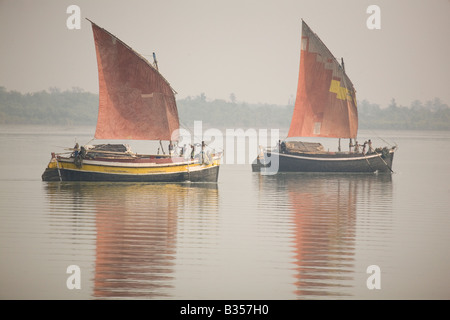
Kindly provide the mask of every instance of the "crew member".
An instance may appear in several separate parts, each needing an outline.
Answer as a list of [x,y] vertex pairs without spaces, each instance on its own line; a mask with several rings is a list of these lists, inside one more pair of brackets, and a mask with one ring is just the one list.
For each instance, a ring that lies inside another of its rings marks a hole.
[[355,153],[359,153],[359,149],[360,145],[359,145],[358,141],[355,141],[354,149]]
[[74,152],[73,156],[76,157],[78,156],[79,152],[79,145],[77,142],[74,147]]
[[368,149],[369,147],[368,152],[371,153],[374,151],[373,149],[371,140],[369,138],[368,143]]
[[193,145],[191,145],[191,159],[194,159],[195,153],[195,146]]
[[170,140],[168,148],[169,152],[169,155],[172,155],[173,153],[173,145],[171,140]]
[[286,151],[286,144],[283,140],[281,143],[281,148],[280,148],[282,153],[285,153]]

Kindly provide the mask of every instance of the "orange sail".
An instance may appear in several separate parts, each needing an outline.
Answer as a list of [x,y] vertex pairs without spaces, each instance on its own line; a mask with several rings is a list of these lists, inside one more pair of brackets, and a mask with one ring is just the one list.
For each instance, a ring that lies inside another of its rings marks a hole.
[[172,134],[179,127],[179,121],[174,92],[170,85],[162,76],[149,62],[112,34],[91,22],[94,36],[97,58],[99,82],[99,107],[97,125],[95,135],[95,139],[163,140],[177,140]]
[[358,117],[355,90],[350,80],[345,73],[343,68],[315,33],[303,22],[298,86],[296,100],[288,137],[321,137],[344,138],[356,138],[358,127]]

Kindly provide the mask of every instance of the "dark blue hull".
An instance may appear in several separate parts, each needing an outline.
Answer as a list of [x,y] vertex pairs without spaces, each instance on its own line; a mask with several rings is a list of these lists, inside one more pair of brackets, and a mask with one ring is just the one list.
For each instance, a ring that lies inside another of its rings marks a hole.
[[[267,152],[264,154],[264,158],[258,158],[252,165],[252,170],[255,172],[266,170],[272,172],[328,172],[357,173],[371,173],[375,172],[386,173],[391,173],[395,148],[389,150],[385,148],[382,152],[369,154],[339,153],[289,153]],[[278,171],[277,168],[277,157],[278,159]]]
[[188,182],[186,181],[195,182],[218,182],[219,166],[212,166],[204,169],[188,172],[181,172],[161,174],[147,174],[143,175],[127,174],[115,174],[77,170],[57,169],[46,169],[42,176],[42,181],[104,181],[127,182]]

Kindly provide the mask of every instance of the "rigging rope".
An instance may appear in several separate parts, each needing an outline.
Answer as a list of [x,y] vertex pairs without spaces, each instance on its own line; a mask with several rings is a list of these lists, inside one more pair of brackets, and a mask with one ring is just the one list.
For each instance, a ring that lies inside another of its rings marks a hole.
[[[381,137],[375,132],[372,130],[370,130],[371,133],[375,135],[378,139],[380,139],[391,147],[393,146],[393,145]],[[397,146],[397,142],[396,144],[394,140],[395,146]]]
[[[184,129],[189,132],[194,139],[194,145],[196,139],[201,143],[203,141],[204,141],[202,137],[195,136],[191,131],[185,124],[180,121],[180,128]],[[211,150],[213,150],[214,149],[205,144],[205,146]],[[219,151],[223,152],[223,148],[219,148]]]

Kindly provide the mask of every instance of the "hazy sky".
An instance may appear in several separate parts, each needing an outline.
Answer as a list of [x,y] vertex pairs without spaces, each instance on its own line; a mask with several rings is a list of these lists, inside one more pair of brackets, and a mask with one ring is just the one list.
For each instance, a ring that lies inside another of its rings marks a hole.
[[[296,94],[298,75],[302,17],[319,36],[337,58],[344,57],[346,70],[356,88],[358,101],[365,99],[385,107],[394,97],[399,105],[408,105],[416,99],[424,102],[438,97],[450,105],[450,0],[444,0],[313,0],[219,0],[128,0],[124,1],[104,0],[69,1],[61,0],[0,0],[0,85],[9,90],[32,92],[58,87],[63,90],[79,87],[91,92],[98,92],[98,82],[96,58],[91,26],[86,17],[112,33],[151,61],[151,53],[156,51],[160,71],[178,93],[177,98],[196,96],[203,92],[210,99],[228,99],[233,92],[239,101],[285,104]],[[80,6],[82,21],[80,30],[68,30],[66,8],[72,4]],[[381,8],[381,30],[369,30],[365,23],[370,16],[365,9],[374,3]]]

